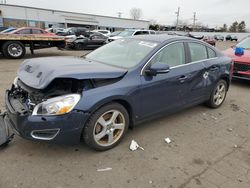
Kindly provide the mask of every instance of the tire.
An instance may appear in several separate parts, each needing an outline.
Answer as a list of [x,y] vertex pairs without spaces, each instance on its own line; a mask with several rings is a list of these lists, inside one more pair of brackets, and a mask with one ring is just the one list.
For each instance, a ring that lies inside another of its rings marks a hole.
[[226,81],[225,80],[221,80],[214,86],[216,87],[214,87],[209,100],[206,103],[206,105],[212,108],[218,108],[222,105],[225,100],[228,88],[228,85]]
[[[120,143],[128,129],[129,125],[129,116],[127,111],[123,106],[118,103],[111,103],[102,107],[98,110],[92,114],[89,120],[85,126],[83,130],[83,138],[88,147],[98,151],[103,151],[108,150],[114,147]],[[114,119],[114,121],[112,121],[112,116]]]
[[82,44],[78,43],[76,43],[74,49],[77,50],[84,50],[84,46]]
[[15,41],[9,41],[4,43],[2,48],[3,54],[6,57],[13,59],[20,59],[25,55],[26,51],[25,47],[21,42]]

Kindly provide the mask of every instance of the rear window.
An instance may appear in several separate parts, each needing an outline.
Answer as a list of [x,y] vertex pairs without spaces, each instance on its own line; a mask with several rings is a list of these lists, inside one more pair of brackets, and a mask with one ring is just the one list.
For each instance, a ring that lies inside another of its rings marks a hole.
[[216,55],[215,51],[210,48],[207,48],[208,54],[208,58],[212,58],[216,57]]

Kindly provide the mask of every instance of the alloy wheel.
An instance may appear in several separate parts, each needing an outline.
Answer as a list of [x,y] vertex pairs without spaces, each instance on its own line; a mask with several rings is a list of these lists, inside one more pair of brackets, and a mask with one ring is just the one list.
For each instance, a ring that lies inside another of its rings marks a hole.
[[216,88],[215,92],[214,93],[214,102],[217,106],[221,105],[225,98],[226,94],[226,87],[224,83],[220,83]]
[[110,146],[117,142],[121,137],[122,136],[125,129],[125,126],[126,124],[124,115],[119,111],[117,110],[111,110],[107,112],[106,112],[99,117],[96,122],[94,127],[93,134],[95,141],[98,145],[103,146]]

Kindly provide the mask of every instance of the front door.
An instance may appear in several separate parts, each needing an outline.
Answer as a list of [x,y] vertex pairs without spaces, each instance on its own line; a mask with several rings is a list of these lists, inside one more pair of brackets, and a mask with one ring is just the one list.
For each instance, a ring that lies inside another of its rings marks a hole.
[[179,42],[177,43],[173,43],[168,45],[161,50],[154,56],[145,69],[149,68],[153,64],[157,62],[165,63],[170,66],[170,72],[163,74],[159,74],[155,76],[151,76],[143,73],[141,77],[141,83],[142,83],[140,91],[141,109],[140,118],[147,118],[148,116],[155,115],[168,112],[170,113],[179,109],[184,105],[185,105],[186,101],[190,69],[185,65],[186,61],[184,43]]

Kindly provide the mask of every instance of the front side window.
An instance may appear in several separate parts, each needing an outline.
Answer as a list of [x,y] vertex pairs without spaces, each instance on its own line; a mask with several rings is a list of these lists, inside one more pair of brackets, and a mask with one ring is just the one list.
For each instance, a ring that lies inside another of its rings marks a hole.
[[191,62],[199,61],[207,59],[207,51],[206,46],[203,45],[198,43],[188,43],[190,51],[191,58]]
[[25,29],[18,31],[17,34],[31,34],[31,30],[29,29]]
[[170,67],[174,67],[176,66],[185,64],[185,55],[184,44],[180,42],[179,43],[171,44],[163,49],[151,60],[150,64],[153,64],[157,62],[164,63],[170,66]]
[[137,31],[137,33],[136,31],[134,35],[142,35],[144,33],[141,31]]

